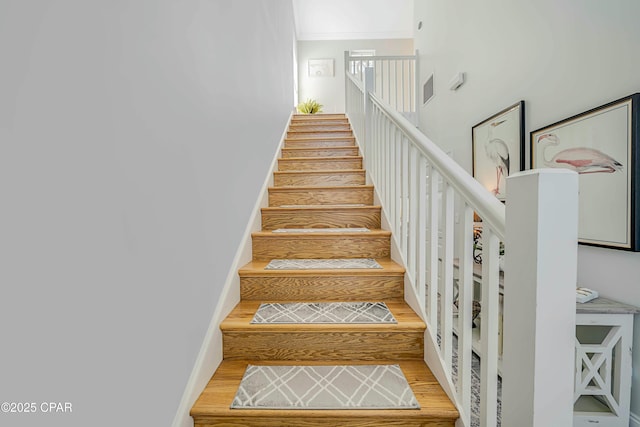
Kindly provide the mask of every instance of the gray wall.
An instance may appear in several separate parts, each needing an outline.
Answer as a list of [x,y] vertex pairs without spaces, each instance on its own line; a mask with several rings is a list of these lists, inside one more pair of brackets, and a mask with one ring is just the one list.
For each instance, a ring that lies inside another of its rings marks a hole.
[[293,105],[293,24],[291,1],[119,0],[3,0],[0,4],[0,244],[0,325],[0,402],[72,402],[72,414],[0,414],[1,426],[169,426],[173,419],[237,247]]
[[[415,3],[415,47],[421,51],[422,82],[433,72],[435,76],[435,97],[420,112],[421,129],[438,144],[451,151],[455,160],[471,171],[471,127],[504,108],[522,99],[526,101],[526,137],[530,131],[640,90],[640,58],[637,54],[640,29],[636,19],[640,14],[640,3],[635,0],[598,1],[542,0],[534,2],[498,0],[449,2],[445,0],[426,0]],[[603,296],[640,306],[640,254],[608,249],[580,246],[578,265],[579,284],[599,291]],[[632,411],[640,417],[640,316],[636,316],[635,324]],[[456,92],[449,91],[447,82],[459,71],[467,73],[467,82]],[[417,30],[418,21],[423,21],[422,30]]]
[[[376,49],[376,55],[410,55],[414,54],[412,39],[397,39],[377,40],[350,40],[328,41],[298,41],[298,69],[299,101],[303,101],[309,98],[315,99],[323,105],[323,112],[328,113],[345,112],[345,97],[344,52],[349,50],[364,49]],[[335,59],[334,64],[335,75],[331,77],[310,77],[308,71],[308,59]]]

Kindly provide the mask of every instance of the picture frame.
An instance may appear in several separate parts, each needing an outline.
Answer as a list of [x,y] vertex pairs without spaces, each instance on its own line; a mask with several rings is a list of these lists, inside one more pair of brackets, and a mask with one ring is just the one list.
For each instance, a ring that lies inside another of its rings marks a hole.
[[499,200],[504,201],[506,196],[506,177],[511,174],[523,170],[525,161],[525,147],[524,114],[525,102],[521,100],[486,119],[472,127],[472,175],[488,190],[492,192]]
[[578,229],[579,243],[629,251],[640,251],[640,93],[636,93],[530,132],[531,168],[565,168],[579,172],[579,222]]
[[308,59],[308,73],[309,77],[334,77],[334,59]]

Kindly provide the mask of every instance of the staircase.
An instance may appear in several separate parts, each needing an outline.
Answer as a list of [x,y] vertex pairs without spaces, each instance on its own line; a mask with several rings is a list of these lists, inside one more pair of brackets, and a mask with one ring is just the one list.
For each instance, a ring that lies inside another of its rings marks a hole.
[[[381,229],[381,206],[373,206],[373,187],[366,184],[362,162],[347,118],[343,115],[293,115],[274,177],[274,186],[269,189],[269,207],[262,208],[262,231],[252,234],[253,261],[239,269],[241,301],[222,323],[224,360],[190,411],[196,427],[221,426],[454,426],[459,414],[424,362],[424,342],[425,324],[404,301],[404,269],[390,259],[390,232]],[[229,409],[244,373],[248,365],[344,365],[399,364],[419,404],[421,409],[349,409],[321,410]],[[385,302],[398,323],[336,324],[252,324],[251,320],[262,302]],[[381,268],[264,269],[270,261],[276,259],[337,259],[376,258]]]

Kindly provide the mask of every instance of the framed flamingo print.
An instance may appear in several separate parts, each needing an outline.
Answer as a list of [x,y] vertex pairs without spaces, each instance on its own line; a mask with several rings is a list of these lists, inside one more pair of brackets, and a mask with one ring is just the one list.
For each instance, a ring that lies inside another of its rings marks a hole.
[[534,131],[530,133],[531,168],[564,168],[576,171],[579,175],[579,243],[635,251],[640,251],[640,159],[639,155],[640,121],[640,93],[636,93]]
[[472,139],[473,175],[486,189],[490,191],[500,200],[505,200],[506,192],[506,177],[523,169],[524,165],[524,100],[519,102],[501,111],[472,127]]

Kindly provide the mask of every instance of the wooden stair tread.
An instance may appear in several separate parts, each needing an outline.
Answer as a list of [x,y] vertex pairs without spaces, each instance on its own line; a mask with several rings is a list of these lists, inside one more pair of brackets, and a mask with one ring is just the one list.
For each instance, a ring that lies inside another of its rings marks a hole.
[[[364,189],[368,189],[373,190],[373,186],[366,184],[364,185],[347,185],[339,186],[335,185],[313,186],[298,186],[276,187],[269,187],[267,191],[287,192],[306,191],[329,190],[341,190],[355,189],[359,190]],[[336,172],[335,170],[330,172]]]
[[331,211],[348,210],[352,211],[367,210],[380,210],[382,206],[378,205],[353,206],[333,205],[308,205],[306,206],[290,206],[284,207],[280,206],[266,207],[260,209],[263,211],[280,211],[284,212],[307,211]]
[[[427,326],[414,311],[404,302],[385,302],[388,308],[396,319],[398,323],[394,324],[389,323],[381,324],[272,324],[252,324],[250,323],[259,307],[262,302],[256,301],[241,301],[232,311],[222,323],[220,328],[224,331],[248,331],[256,333],[263,331],[311,331],[326,332],[350,330],[363,331],[373,331],[380,332],[384,331],[425,330]],[[277,301],[261,301],[264,302],[279,302]]]
[[326,238],[334,238],[343,236],[347,237],[370,237],[372,238],[381,236],[386,237],[391,236],[391,232],[387,230],[377,229],[372,229],[366,232],[356,232],[352,231],[338,232],[284,232],[262,231],[253,232],[252,237],[271,237],[280,238],[303,237]]
[[279,158],[278,161],[290,162],[303,161],[315,162],[330,161],[350,161],[358,159],[362,159],[362,155],[357,155],[353,156],[335,156],[313,157],[295,157]]
[[314,120],[318,119],[333,118],[346,119],[346,113],[325,113],[305,114],[297,113],[292,115],[292,120],[307,119]]
[[374,189],[372,185],[362,184],[330,185],[332,184],[318,184],[313,186],[305,185],[273,186],[268,188],[270,206],[293,205],[323,205],[346,204],[363,204],[368,206],[373,204],[374,198]]
[[[292,140],[296,142],[307,141],[313,142],[324,141],[346,142],[345,141],[355,142],[355,136],[325,136],[321,135],[315,136],[310,136],[304,135],[306,136],[290,137],[285,137],[285,144],[288,140]],[[287,147],[290,148],[295,148],[293,147]]]
[[287,158],[330,157],[336,157],[359,156],[359,148],[354,145],[349,146],[319,147],[285,147],[281,149],[282,155],[281,159]]
[[360,174],[365,173],[365,169],[323,169],[321,170],[300,170],[286,171],[288,170],[282,171],[275,171],[274,174],[287,175],[302,175],[307,174],[311,175],[320,174],[338,174],[349,173]]
[[[379,361],[373,362],[349,361],[261,361],[240,360],[236,361],[223,361],[201,395],[191,409],[191,415],[195,418],[196,426],[216,422],[234,422],[241,426],[291,426],[300,425],[380,426],[454,426],[454,422],[459,416],[458,412],[444,392],[435,377],[423,361]],[[265,365],[325,365],[348,364],[352,365],[371,364],[399,364],[421,407],[420,409],[400,410],[276,410],[229,409],[248,364]],[[437,424],[426,424],[430,420],[441,423]]]
[[292,276],[347,276],[351,275],[374,276],[379,275],[383,276],[394,275],[402,276],[405,272],[405,268],[388,258],[386,259],[376,259],[382,268],[374,269],[312,269],[286,270],[274,269],[264,270],[270,261],[252,260],[239,269],[239,276],[244,277],[283,276],[281,275]]

